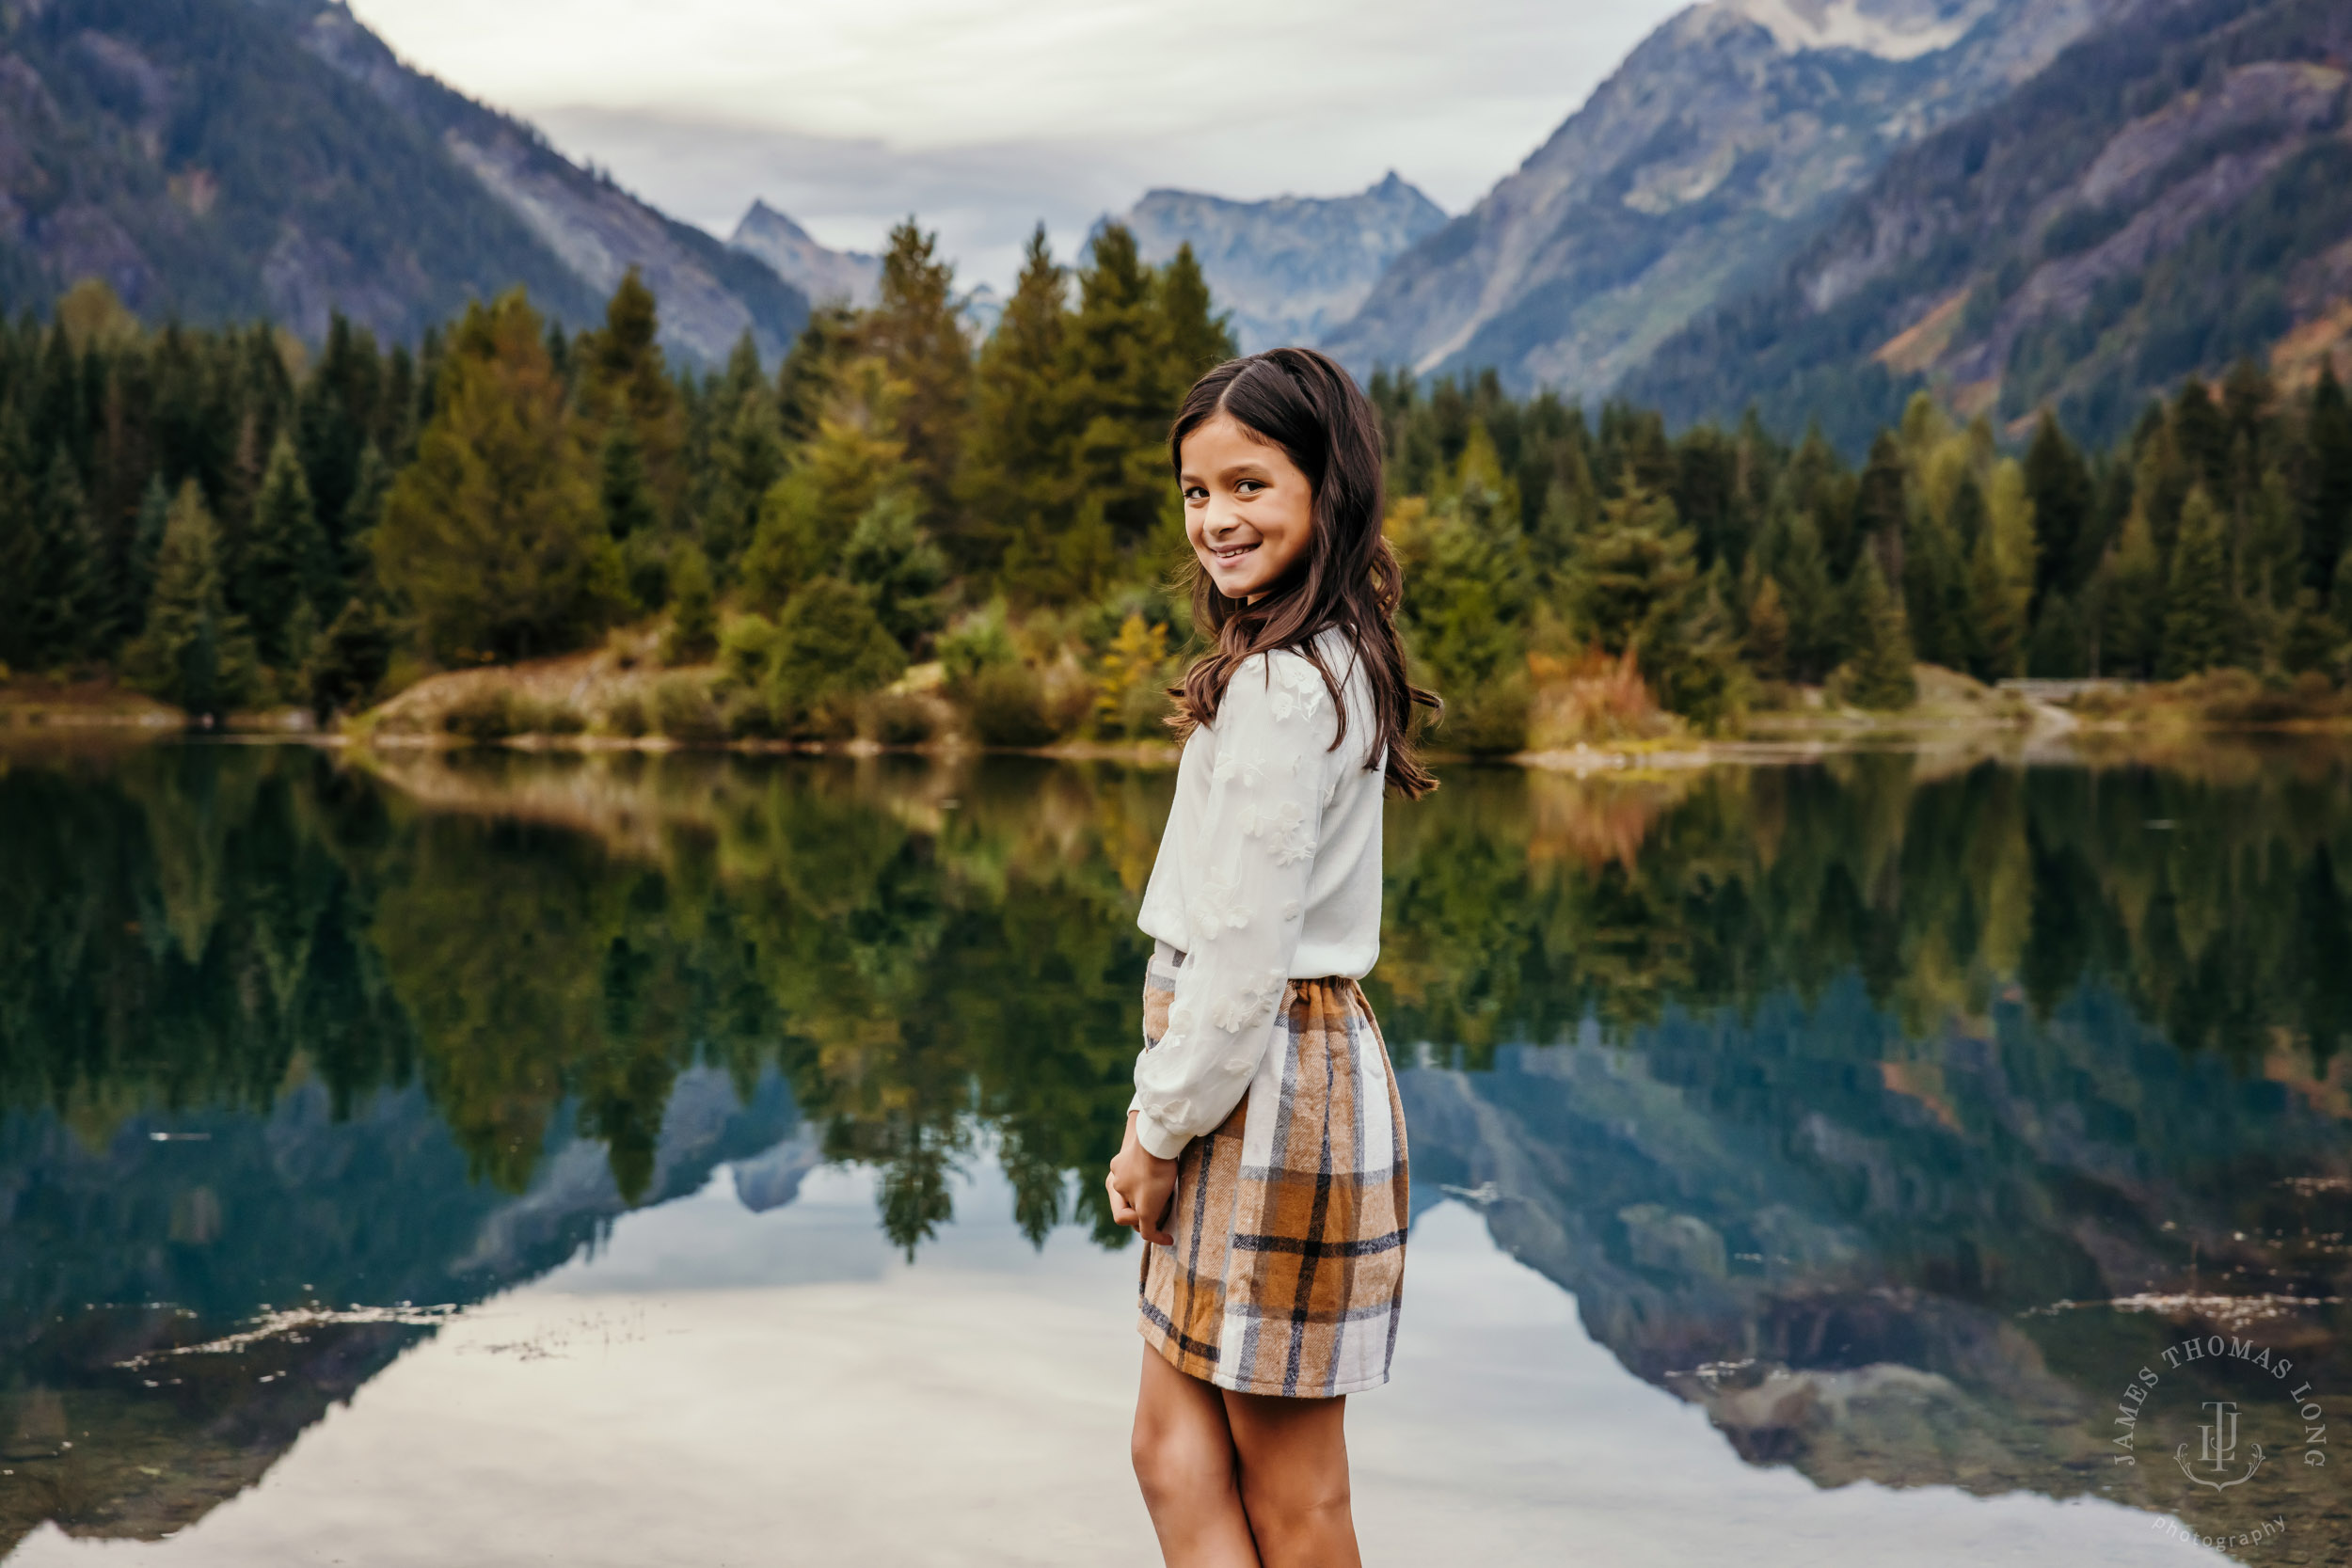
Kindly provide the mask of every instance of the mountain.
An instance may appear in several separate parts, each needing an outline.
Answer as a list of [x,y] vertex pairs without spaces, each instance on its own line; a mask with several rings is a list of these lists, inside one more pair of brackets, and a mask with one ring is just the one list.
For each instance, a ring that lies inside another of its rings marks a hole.
[[1495,367],[1515,388],[1549,385],[1574,395],[1597,396],[1692,315],[1764,277],[1896,150],[2008,93],[2091,27],[2124,12],[2136,0],[1718,0],[1684,10],[1656,30],[1550,138],[1473,208],[1397,259],[1357,313],[1324,344],[1359,372],[1385,363],[1428,372]]
[[1814,418],[1849,448],[1921,386],[1942,387],[1963,414],[1988,413],[2014,430],[2046,403],[2078,434],[2102,441],[2119,436],[2150,398],[2190,372],[2218,372],[2242,355],[2269,358],[2287,380],[2307,379],[2352,330],[2352,11],[2337,0],[2210,0],[2171,8],[2079,42],[2002,106],[1956,124],[1894,159],[1770,285],[1691,325],[1625,382],[1627,395],[1663,405],[1676,420],[1734,412],[1753,401],[1784,427]]
[[1248,202],[1169,189],[1152,189],[1120,219],[1135,232],[1144,259],[1156,264],[1171,259],[1182,245],[1190,244],[1220,308],[1229,309],[1244,352],[1290,343],[1314,343],[1354,312],[1391,261],[1446,222],[1444,211],[1392,171],[1379,182],[1354,196],[1331,198],[1288,197]]
[[666,340],[694,358],[720,359],[748,328],[768,354],[781,354],[806,317],[806,298],[760,263],[648,207],[555,153],[531,127],[472,103],[403,64],[342,5],[309,0],[28,0],[0,9],[0,295],[13,308],[42,305],[81,277],[101,277],[144,317],[210,321],[269,316],[315,341],[337,309],[389,339],[411,340],[475,297],[522,283],[549,314],[578,325],[593,320],[628,265],[639,264],[662,299]]
[[881,274],[881,259],[867,253],[836,251],[820,245],[789,216],[756,199],[741,219],[727,243],[729,248],[755,257],[815,302],[845,301],[859,308],[872,304]]

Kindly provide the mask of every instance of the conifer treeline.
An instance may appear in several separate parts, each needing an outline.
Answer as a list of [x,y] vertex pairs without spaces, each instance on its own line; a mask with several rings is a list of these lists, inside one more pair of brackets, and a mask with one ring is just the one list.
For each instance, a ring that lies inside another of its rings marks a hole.
[[[567,336],[516,293],[477,306],[411,356],[338,320],[316,356],[269,328],[144,330],[95,283],[61,300],[53,323],[0,325],[0,658],[21,673],[107,668],[196,712],[276,701],[351,711],[421,670],[576,649],[620,623],[662,617],[669,662],[720,658],[723,723],[736,734],[827,734],[873,720],[867,694],[934,656],[984,740],[1036,742],[1076,728],[1145,734],[1184,624],[1167,572],[1182,556],[1182,513],[1165,467],[1165,425],[1185,384],[1233,348],[1189,250],[1153,269],[1115,225],[1072,270],[1036,234],[1001,322],[976,348],[960,317],[952,270],[912,222],[895,231],[874,308],[822,309],[772,377],[746,341],[718,372],[675,372],[658,347],[656,300],[631,274],[596,329]],[[1450,701],[1453,745],[1509,751],[1561,720],[1548,693],[1602,657],[1692,721],[1717,723],[1780,682],[1823,682],[1866,706],[1909,702],[1914,657],[1979,674],[2175,676],[2225,666],[2343,683],[2352,647],[2352,415],[2333,373],[2290,396],[2248,364],[2215,388],[2191,379],[2110,454],[2084,454],[2048,417],[2013,457],[1982,421],[1959,427],[1923,396],[1854,468],[1817,434],[1788,447],[1750,419],[1670,436],[1655,413],[1505,397],[1491,375],[1466,384],[1375,374],[1413,652]]]

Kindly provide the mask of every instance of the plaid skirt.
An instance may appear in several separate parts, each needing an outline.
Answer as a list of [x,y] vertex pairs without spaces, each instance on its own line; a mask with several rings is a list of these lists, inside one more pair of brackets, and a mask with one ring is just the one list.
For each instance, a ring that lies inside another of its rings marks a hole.
[[[1141,1269],[1139,1330],[1148,1343],[1181,1371],[1237,1392],[1327,1398],[1376,1387],[1388,1380],[1401,1305],[1408,1201],[1406,1131],[1402,1105],[1376,1021],[1355,979],[1331,977],[1291,981],[1265,1057],[1241,1103],[1216,1132],[1194,1140],[1181,1154],[1168,1245],[1147,1244]],[[1144,994],[1144,1047],[1151,1050],[1165,1033],[1181,954],[1163,941],[1150,960]]]

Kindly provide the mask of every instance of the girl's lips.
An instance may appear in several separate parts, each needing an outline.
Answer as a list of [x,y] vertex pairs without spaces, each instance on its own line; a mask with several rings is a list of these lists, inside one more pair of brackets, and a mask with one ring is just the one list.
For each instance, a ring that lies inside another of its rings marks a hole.
[[1225,547],[1213,547],[1212,554],[1219,563],[1232,563],[1258,547],[1257,541],[1249,544]]

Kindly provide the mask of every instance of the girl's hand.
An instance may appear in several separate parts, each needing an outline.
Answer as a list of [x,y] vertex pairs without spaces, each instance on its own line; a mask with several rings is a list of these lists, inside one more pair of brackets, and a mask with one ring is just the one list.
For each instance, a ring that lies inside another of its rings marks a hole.
[[1173,1237],[1163,1227],[1172,1207],[1179,1162],[1159,1158],[1141,1146],[1136,1132],[1135,1113],[1129,1113],[1123,1147],[1111,1164],[1105,1182],[1115,1223],[1135,1229],[1150,1243],[1173,1245]]

